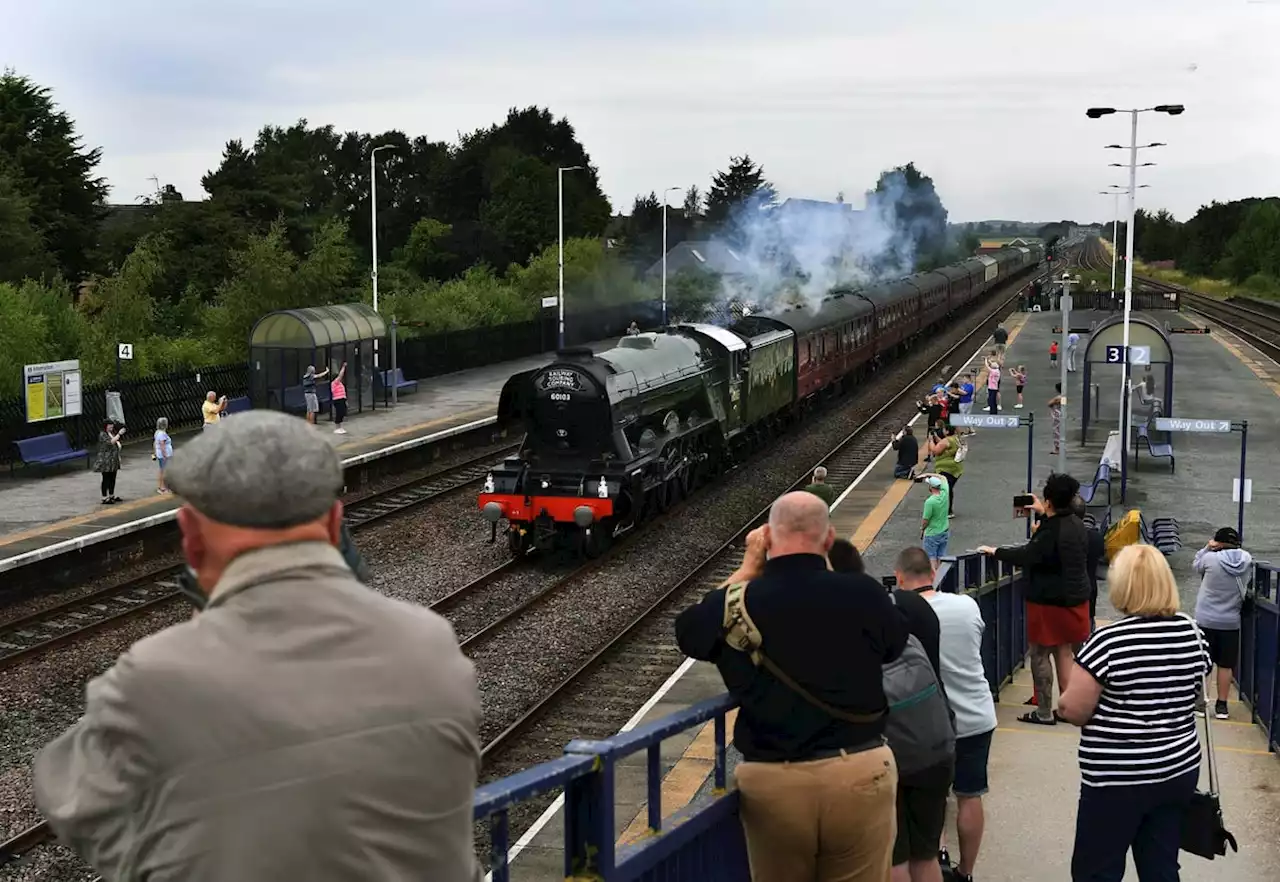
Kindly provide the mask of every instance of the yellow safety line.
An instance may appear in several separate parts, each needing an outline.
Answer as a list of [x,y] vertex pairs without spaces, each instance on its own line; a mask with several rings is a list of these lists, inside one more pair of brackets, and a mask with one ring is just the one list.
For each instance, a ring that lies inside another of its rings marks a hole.
[[1248,368],[1266,386],[1280,398],[1280,382],[1273,378],[1271,371],[1275,369],[1275,363],[1259,353],[1259,357],[1266,361],[1261,361],[1249,354],[1242,347],[1249,345],[1235,335],[1218,325],[1213,325],[1215,333],[1209,335]]

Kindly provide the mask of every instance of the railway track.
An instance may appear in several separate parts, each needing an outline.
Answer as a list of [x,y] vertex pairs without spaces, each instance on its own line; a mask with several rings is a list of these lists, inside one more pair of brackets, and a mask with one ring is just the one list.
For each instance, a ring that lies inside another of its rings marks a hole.
[[1191,312],[1198,314],[1240,337],[1273,359],[1280,360],[1280,307],[1268,308],[1268,304],[1256,301],[1233,298],[1224,300],[1209,297],[1181,287],[1142,277],[1139,281],[1146,287],[1156,291],[1177,293],[1182,307]]
[[[106,588],[0,626],[0,670],[85,637],[92,633],[180,597],[177,580],[181,567],[171,566],[141,576],[119,585]],[[354,531],[457,491],[483,478],[496,459],[519,448],[513,445],[485,454],[442,471],[374,495],[353,505],[346,515],[347,524]]]
[[[672,623],[679,608],[721,582],[737,567],[740,545],[748,532],[767,520],[768,509],[763,510],[720,548],[662,595],[485,745],[481,754],[487,767],[501,755],[510,763],[518,738],[577,690],[622,689],[611,703],[627,702],[634,709],[636,688],[648,689],[645,672],[673,670],[681,657],[671,639]],[[1020,282],[1004,300],[975,324],[973,330],[931,363],[899,392],[893,394],[837,446],[795,481],[792,490],[803,487],[818,464],[828,468],[828,481],[843,490],[878,456],[891,426],[896,429],[916,412],[915,396],[936,377],[937,371],[988,335],[987,325],[1005,315],[1021,289]],[[17,661],[178,596],[171,569],[116,588],[112,592],[135,592],[136,602],[128,609],[113,610],[104,597],[93,595],[0,628],[0,650],[19,624],[29,633],[36,624],[45,630],[46,638],[0,657],[0,669]],[[497,451],[402,487],[389,490],[354,506],[348,521],[355,528],[403,511],[475,482],[504,451]],[[461,648],[472,651],[522,622],[526,613],[584,578],[615,556],[612,552],[582,564],[514,605],[481,628],[459,639]],[[456,615],[458,607],[527,565],[523,559],[505,562],[429,605],[439,613]],[[54,838],[46,822],[41,822],[0,844],[0,868],[15,861]],[[115,613],[60,630],[49,619],[79,621],[70,613],[95,604]],[[681,511],[691,500],[701,497],[697,492],[636,532],[638,536]],[[568,725],[583,726],[581,715],[569,718]],[[606,684],[595,682],[606,672],[613,672]],[[146,583],[151,589],[137,593]]]

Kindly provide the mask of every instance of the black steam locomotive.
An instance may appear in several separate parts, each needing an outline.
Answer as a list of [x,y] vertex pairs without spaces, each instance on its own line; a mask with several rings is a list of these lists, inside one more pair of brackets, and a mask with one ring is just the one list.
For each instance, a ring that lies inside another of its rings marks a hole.
[[520,423],[527,431],[520,451],[490,471],[478,500],[480,510],[495,528],[505,518],[512,554],[570,544],[590,557],[599,554],[617,537],[675,503],[766,440],[788,429],[816,400],[839,393],[926,331],[1007,279],[1034,269],[1044,254],[1038,246],[1007,249],[930,272],[863,289],[832,291],[816,309],[801,307],[743,317],[728,328],[688,323],[623,338],[617,347],[597,354],[586,348],[561,350],[553,364],[512,376],[502,390],[498,414],[501,424]]

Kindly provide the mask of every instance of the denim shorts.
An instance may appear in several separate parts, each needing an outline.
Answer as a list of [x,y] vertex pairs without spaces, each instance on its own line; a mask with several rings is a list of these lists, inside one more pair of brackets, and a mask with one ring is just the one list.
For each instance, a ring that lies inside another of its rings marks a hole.
[[160,471],[164,471],[166,465],[167,459],[166,457],[159,456],[155,458]]
[[936,535],[927,535],[923,537],[923,548],[931,559],[938,559],[946,555],[949,538],[949,530]]
[[988,763],[991,744],[995,729],[987,732],[956,739],[953,790],[957,796],[978,797],[988,792]]

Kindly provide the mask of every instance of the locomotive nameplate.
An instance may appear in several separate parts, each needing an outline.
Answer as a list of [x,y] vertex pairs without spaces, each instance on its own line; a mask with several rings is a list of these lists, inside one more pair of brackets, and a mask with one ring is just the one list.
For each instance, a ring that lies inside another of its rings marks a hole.
[[567,369],[548,369],[541,374],[538,381],[539,388],[543,390],[570,390],[576,392],[585,391],[580,375],[575,371]]

